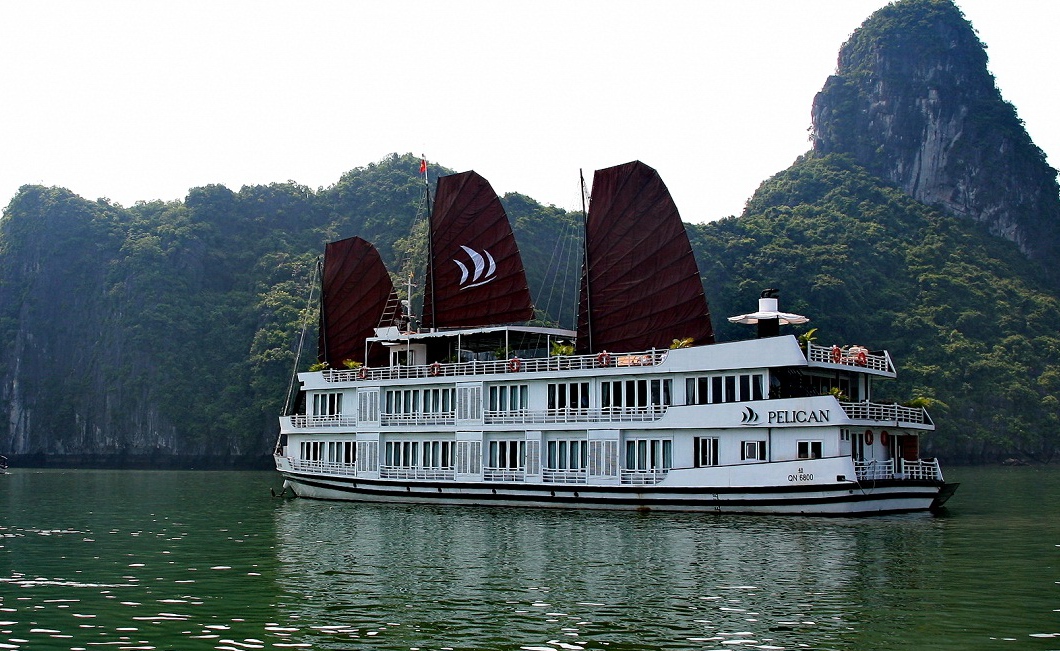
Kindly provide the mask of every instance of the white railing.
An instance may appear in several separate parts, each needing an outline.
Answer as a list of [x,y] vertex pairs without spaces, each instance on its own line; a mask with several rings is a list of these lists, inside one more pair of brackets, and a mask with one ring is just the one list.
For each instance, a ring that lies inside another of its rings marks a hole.
[[357,476],[356,464],[348,464],[339,462],[315,461],[301,459],[291,458],[292,468],[297,471],[308,472],[323,474],[345,476]]
[[334,415],[322,416],[302,415],[283,416],[281,418],[284,422],[281,424],[286,425],[286,429],[331,428],[346,428],[355,427],[357,423],[356,417],[352,415]]
[[456,363],[434,363],[426,365],[373,368],[363,367],[359,369],[343,370],[322,370],[324,380],[329,383],[412,378],[450,377],[478,375],[532,373],[538,372],[655,366],[661,364],[666,358],[668,350],[651,350],[649,351],[618,354],[602,353],[590,355],[552,356],[545,358],[537,358],[460,362]]
[[380,477],[388,479],[425,480],[453,480],[455,477],[455,470],[451,467],[440,467],[436,468],[395,466],[380,465]]
[[902,479],[919,480],[930,480],[943,481],[942,472],[937,459],[924,459],[915,461],[899,460],[899,472],[896,473],[896,478]]
[[895,460],[880,460],[854,461],[855,470],[858,481],[868,481],[897,479],[943,481],[941,469],[936,459],[928,459],[912,461],[901,459]]
[[871,403],[872,402],[840,402],[841,407],[851,420],[865,420],[879,422],[892,422],[896,423],[934,425],[925,408],[919,407],[906,407],[896,404]]
[[666,413],[667,407],[662,405],[657,406],[622,408],[573,408],[538,410],[496,411],[484,411],[484,422],[488,424],[530,424],[553,423],[592,422],[646,422],[658,420]]
[[664,479],[667,475],[668,469],[636,470],[623,469],[621,472],[621,483],[632,485],[653,485],[658,483]]
[[490,481],[520,482],[525,481],[525,468],[520,468],[483,467],[483,481]]
[[542,471],[542,477],[544,482],[552,483],[573,484],[581,484],[586,483],[587,477],[587,472],[585,469],[579,470],[571,470],[544,468]]
[[455,412],[442,412],[440,413],[387,414],[389,413],[384,413],[380,415],[380,425],[387,426],[404,425],[408,426],[439,425],[455,425]]
[[806,353],[808,361],[813,363],[851,366],[889,373],[895,373],[893,365],[887,351],[874,352],[860,346],[821,346],[809,342]]

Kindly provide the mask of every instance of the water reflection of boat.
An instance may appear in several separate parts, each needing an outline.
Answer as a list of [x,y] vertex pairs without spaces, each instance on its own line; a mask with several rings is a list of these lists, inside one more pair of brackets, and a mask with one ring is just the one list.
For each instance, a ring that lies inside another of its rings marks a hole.
[[285,623],[293,639],[319,648],[578,648],[556,644],[556,640],[590,648],[657,649],[718,648],[747,645],[756,648],[873,648],[895,617],[920,614],[913,606],[865,607],[914,590],[930,591],[939,567],[942,529],[932,526],[930,515],[916,514],[867,520],[722,516],[510,509],[397,508],[367,503],[340,508],[311,501],[289,501],[276,511],[278,586],[283,590]]
[[[373,246],[357,237],[329,244],[324,257],[320,357],[327,369],[299,374],[304,408],[283,418],[275,456],[277,468],[298,496],[346,500],[732,512],[845,514],[926,510],[942,504],[956,487],[945,483],[937,460],[920,458],[920,435],[935,428],[926,409],[874,401],[874,383],[897,375],[889,353],[858,346],[822,346],[781,333],[781,326],[809,321],[806,317],[780,311],[776,293],[763,292],[757,311],[729,319],[757,327],[757,339],[715,344],[703,288],[685,230],[669,194],[655,170],[636,162],[596,172],[588,214],[577,331],[524,325],[534,314],[519,252],[501,203],[487,181],[472,171],[440,178],[430,228],[430,258],[421,328],[410,332],[388,273]],[[575,350],[560,350],[557,343],[575,341]]]

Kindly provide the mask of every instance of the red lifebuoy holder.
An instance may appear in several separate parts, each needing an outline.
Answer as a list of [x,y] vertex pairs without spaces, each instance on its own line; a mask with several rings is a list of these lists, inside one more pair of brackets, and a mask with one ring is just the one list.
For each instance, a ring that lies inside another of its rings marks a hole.
[[508,368],[510,372],[518,372],[521,368],[521,361],[518,357],[514,357],[508,361]]
[[430,375],[435,377],[439,375],[441,371],[441,366],[439,362],[435,362],[430,365]]
[[860,366],[867,366],[867,354],[864,350],[857,352],[856,359],[856,364]]
[[873,445],[873,432],[867,429],[864,435],[865,444],[869,445]]
[[597,365],[601,367],[605,367],[610,365],[610,354],[605,351],[600,353],[596,356],[596,361]]
[[362,367],[358,370],[357,375],[358,379],[362,380],[366,379],[367,375],[367,370],[363,367]]
[[831,362],[838,364],[842,361],[842,352],[839,347],[834,345],[831,350]]
[[881,443],[886,446],[889,442],[889,433],[886,431],[881,431],[879,438]]

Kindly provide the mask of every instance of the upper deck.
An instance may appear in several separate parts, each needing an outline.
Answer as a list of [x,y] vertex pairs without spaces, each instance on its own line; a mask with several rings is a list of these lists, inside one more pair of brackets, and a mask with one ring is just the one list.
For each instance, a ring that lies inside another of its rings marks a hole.
[[[521,358],[517,354],[507,359],[477,359],[455,362],[430,361],[423,364],[396,364],[384,367],[362,367],[355,369],[327,369],[318,374],[305,372],[299,375],[306,389],[350,383],[389,383],[393,381],[435,381],[439,378],[461,379],[485,376],[526,375],[619,375],[670,372],[696,372],[733,370],[755,368],[798,367],[834,369],[891,378],[896,376],[894,365],[888,351],[872,351],[860,346],[823,346],[811,343],[804,350],[793,336],[781,336],[670,350],[657,349],[627,352],[604,352],[588,355],[557,355]],[[318,386],[317,378],[325,384]]]

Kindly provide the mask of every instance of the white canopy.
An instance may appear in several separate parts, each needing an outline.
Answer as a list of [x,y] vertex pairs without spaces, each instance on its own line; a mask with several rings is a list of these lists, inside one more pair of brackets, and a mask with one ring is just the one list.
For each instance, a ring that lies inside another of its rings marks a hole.
[[728,320],[733,323],[750,324],[756,324],[764,320],[771,320],[776,319],[780,325],[796,324],[800,324],[808,322],[809,318],[801,315],[778,311],[778,298],[759,298],[759,310],[753,313],[729,317]]

